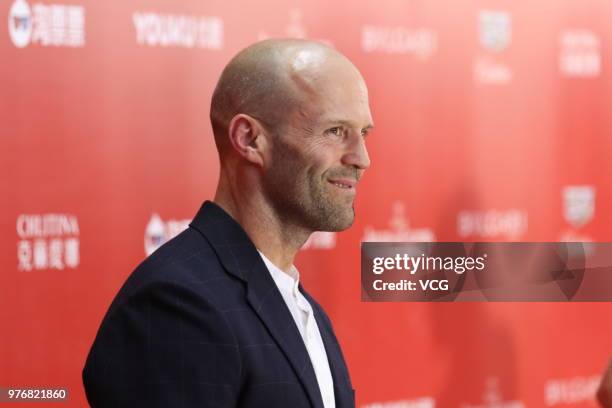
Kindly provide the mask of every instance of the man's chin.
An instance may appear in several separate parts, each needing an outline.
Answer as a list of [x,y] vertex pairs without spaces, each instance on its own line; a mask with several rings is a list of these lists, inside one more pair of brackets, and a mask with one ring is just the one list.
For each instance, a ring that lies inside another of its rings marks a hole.
[[330,231],[328,232],[340,232],[344,231],[348,229],[353,225],[353,221],[350,221],[350,222],[344,225],[337,226],[336,228],[328,230]]
[[346,230],[352,226],[354,222],[355,217],[355,213],[352,207],[350,209],[346,210],[339,214],[337,214],[333,217],[329,217],[325,225],[318,231],[335,232],[340,232]]

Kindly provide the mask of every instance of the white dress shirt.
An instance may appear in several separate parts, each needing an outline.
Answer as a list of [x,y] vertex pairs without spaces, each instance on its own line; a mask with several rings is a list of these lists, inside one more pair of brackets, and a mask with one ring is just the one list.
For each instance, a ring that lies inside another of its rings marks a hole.
[[275,265],[260,252],[259,252],[291,313],[305,344],[313,366],[325,408],[335,408],[335,400],[332,376],[323,341],[310,304],[298,289],[299,281],[299,273],[293,265],[289,273],[284,272]]

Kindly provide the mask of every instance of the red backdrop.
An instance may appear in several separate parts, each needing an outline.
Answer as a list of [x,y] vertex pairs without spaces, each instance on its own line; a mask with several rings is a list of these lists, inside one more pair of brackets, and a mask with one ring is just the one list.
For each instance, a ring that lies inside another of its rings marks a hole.
[[361,70],[368,84],[376,129],[368,142],[372,165],[364,177],[357,204],[357,223],[345,233],[315,235],[296,260],[306,286],[329,311],[348,362],[360,407],[594,407],[593,390],[611,352],[612,339],[611,304],[487,303],[449,304],[377,304],[360,302],[359,248],[361,240],[607,241],[612,238],[612,179],[612,83],[611,78],[612,3],[606,0],[524,1],[491,0],[338,2],[266,0],[262,2],[180,1],[7,0],[0,2],[0,20],[8,23],[0,32],[0,246],[0,386],[68,386],[71,400],[61,406],[85,406],[80,371],[102,317],[118,288],[146,253],[182,229],[204,199],[212,197],[219,168],[208,118],[210,96],[223,66],[240,49],[264,37],[304,37],[326,41],[347,55]]

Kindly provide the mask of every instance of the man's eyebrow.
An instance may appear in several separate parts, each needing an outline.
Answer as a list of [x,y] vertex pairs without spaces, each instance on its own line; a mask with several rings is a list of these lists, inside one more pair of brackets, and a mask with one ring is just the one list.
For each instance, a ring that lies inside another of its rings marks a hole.
[[[323,122],[327,125],[332,124],[340,124],[344,126],[348,126],[349,127],[353,125],[353,123],[349,121],[343,120],[326,120]],[[362,130],[370,130],[374,128],[374,124],[369,124],[362,128]]]

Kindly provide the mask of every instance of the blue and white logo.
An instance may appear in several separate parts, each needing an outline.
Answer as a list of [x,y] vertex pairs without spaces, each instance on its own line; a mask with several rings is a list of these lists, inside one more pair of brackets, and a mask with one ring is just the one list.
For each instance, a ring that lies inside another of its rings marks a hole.
[[12,41],[15,46],[19,48],[23,48],[28,45],[32,36],[32,15],[30,7],[25,0],[15,0],[10,9],[8,17],[9,33]]

